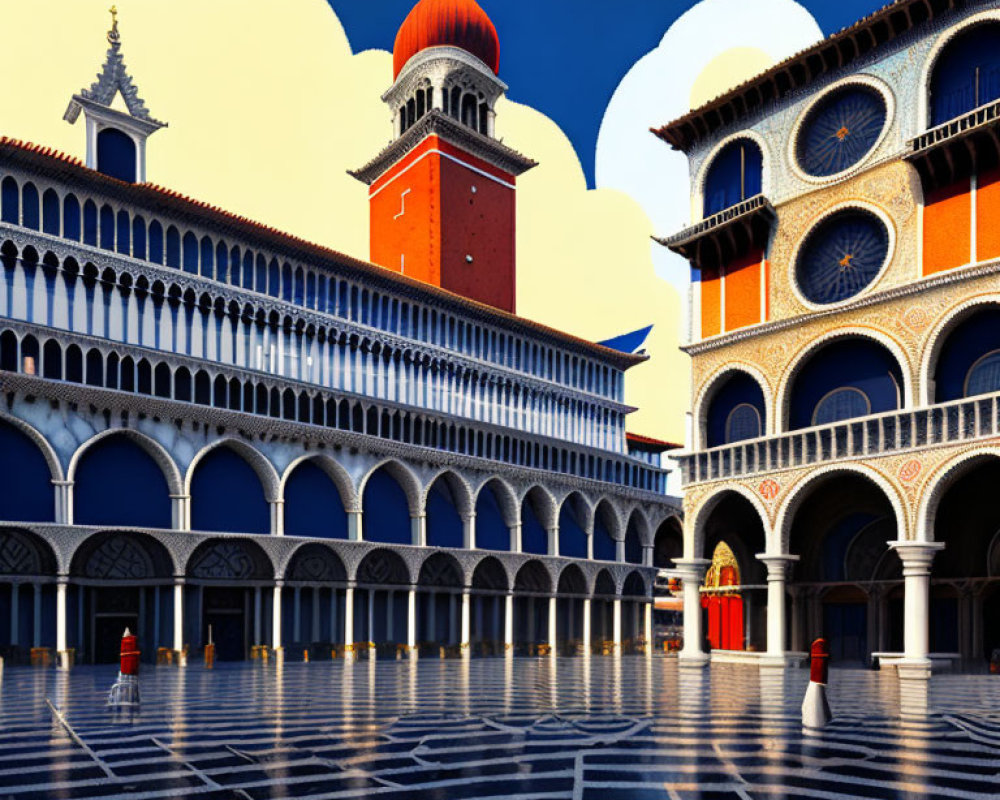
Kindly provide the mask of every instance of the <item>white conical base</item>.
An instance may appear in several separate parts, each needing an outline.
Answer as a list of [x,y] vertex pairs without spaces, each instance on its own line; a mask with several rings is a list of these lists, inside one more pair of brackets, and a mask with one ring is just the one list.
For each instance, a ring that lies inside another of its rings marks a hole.
[[802,719],[803,727],[807,730],[817,730],[822,728],[831,720],[832,716],[827,697],[827,688],[825,684],[809,682],[802,706]]

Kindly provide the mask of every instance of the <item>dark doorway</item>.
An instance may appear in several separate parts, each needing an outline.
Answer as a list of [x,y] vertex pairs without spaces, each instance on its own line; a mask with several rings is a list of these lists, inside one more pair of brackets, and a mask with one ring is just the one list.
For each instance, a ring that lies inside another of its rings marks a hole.
[[92,651],[94,655],[94,663],[101,664],[117,663],[120,659],[122,635],[127,627],[132,633],[138,635],[139,609],[139,598],[140,588],[130,587],[96,587],[92,594],[94,607],[92,635],[93,635]]
[[249,598],[247,589],[235,587],[205,587],[203,599],[204,606],[202,640],[208,643],[210,633],[216,648],[216,659],[220,661],[240,661],[247,658],[247,605]]

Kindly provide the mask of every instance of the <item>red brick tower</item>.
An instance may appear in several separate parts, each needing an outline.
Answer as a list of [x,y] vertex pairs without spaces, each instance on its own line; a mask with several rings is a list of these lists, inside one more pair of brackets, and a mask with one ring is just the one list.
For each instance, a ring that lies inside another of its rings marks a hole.
[[404,21],[394,43],[394,82],[382,98],[393,112],[394,141],[373,160],[352,174],[370,186],[370,257],[373,263],[510,312],[515,312],[515,179],[536,163],[500,143],[494,136],[494,105],[508,87],[498,78],[499,46],[496,30],[484,11],[472,0],[420,0]]

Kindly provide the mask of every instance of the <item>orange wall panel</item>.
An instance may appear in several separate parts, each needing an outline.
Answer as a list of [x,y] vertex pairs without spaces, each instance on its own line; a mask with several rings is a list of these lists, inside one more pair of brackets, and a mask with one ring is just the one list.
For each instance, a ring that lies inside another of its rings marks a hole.
[[985,260],[1000,257],[1000,169],[996,169],[979,176],[978,180],[976,221],[977,239],[977,260]]
[[719,334],[721,330],[721,282],[718,272],[710,269],[706,269],[702,271],[701,286],[701,337],[705,338]]
[[926,196],[923,220],[923,274],[930,274],[964,265],[969,263],[971,242],[971,201],[970,184],[965,180],[930,193]]
[[725,302],[725,330],[729,331],[762,322],[761,295],[761,283],[762,253],[754,252],[727,265],[724,280]]

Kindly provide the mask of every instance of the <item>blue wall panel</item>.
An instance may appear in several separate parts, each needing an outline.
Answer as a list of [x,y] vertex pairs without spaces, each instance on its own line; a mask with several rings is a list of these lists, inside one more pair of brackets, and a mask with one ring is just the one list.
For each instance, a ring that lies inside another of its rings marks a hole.
[[76,472],[74,492],[74,522],[78,524],[127,525],[166,528],[171,528],[171,510],[168,485],[160,466],[138,445],[121,434],[105,438],[87,450],[81,459]]
[[287,536],[314,536],[337,539],[347,539],[348,533],[346,512],[337,487],[326,473],[314,463],[306,461],[295,468],[286,483],[284,495],[284,529]]
[[32,521],[54,521],[54,488],[51,482],[52,476],[44,457],[36,445],[24,434],[9,424],[0,422],[0,474],[3,478],[0,482],[0,518],[7,520]]
[[506,551],[510,549],[510,533],[506,524],[495,493],[489,485],[480,490],[475,507],[476,547],[480,549]]
[[718,389],[710,402],[707,417],[706,443],[709,448],[728,443],[727,434],[727,421],[731,413],[738,405],[745,404],[753,406],[759,414],[762,428],[766,428],[766,413],[763,392],[755,379],[746,373],[740,372],[734,374]]
[[460,548],[463,544],[463,530],[462,521],[455,506],[450,488],[444,480],[436,480],[427,496],[427,540],[429,545],[437,547],[447,547]]
[[526,498],[522,505],[521,519],[522,523],[522,551],[527,553],[544,554],[548,552],[547,534],[529,498]]
[[1000,349],[1000,310],[989,310],[977,314],[958,325],[948,336],[941,350],[935,372],[935,382],[936,402],[946,402],[964,397],[966,378],[970,369],[984,354]]
[[259,478],[251,466],[235,452],[225,447],[218,447],[204,456],[197,466],[191,482],[191,525],[194,530],[203,530],[268,534],[270,530],[270,512]]
[[559,522],[559,555],[577,558],[587,558],[587,537],[585,532],[578,523],[575,516],[570,509],[569,504],[565,503],[560,511]]
[[363,536],[365,540],[396,544],[409,544],[412,540],[411,525],[408,502],[404,490],[386,469],[382,468],[378,470],[370,477],[365,486],[363,498]]

